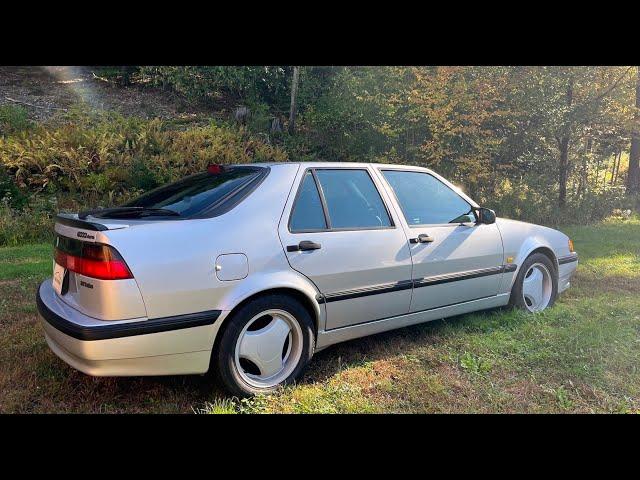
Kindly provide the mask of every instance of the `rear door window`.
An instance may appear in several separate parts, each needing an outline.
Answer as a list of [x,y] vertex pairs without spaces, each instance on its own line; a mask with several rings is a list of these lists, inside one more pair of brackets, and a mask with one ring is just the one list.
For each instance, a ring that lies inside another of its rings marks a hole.
[[352,169],[318,169],[316,172],[326,203],[330,225],[331,229],[351,229],[391,227],[391,220],[383,202],[371,178],[366,170]]
[[325,217],[321,200],[313,175],[311,171],[307,171],[304,177],[295,203],[290,222],[290,230],[293,232],[301,232],[308,231],[323,230],[327,228]]

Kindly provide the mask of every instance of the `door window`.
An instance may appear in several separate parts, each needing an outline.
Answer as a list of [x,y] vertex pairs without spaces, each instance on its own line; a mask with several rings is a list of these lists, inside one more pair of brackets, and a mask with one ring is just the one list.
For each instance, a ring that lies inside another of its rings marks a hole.
[[391,220],[383,202],[371,178],[366,170],[348,169],[317,169],[316,174],[322,189],[327,207],[330,226],[333,229],[382,228],[391,226]]
[[471,209],[471,205],[453,190],[431,175],[427,173],[392,170],[381,171],[394,191],[409,226],[471,222],[475,221],[475,216]]
[[293,232],[299,232],[323,230],[327,228],[321,200],[318,190],[311,171],[308,171],[305,175],[301,185],[299,193],[294,206],[290,221],[290,230]]

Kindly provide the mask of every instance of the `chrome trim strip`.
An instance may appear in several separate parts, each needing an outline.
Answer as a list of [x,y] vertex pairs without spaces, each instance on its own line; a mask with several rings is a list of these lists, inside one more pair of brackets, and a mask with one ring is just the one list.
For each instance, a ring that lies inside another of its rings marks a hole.
[[415,280],[403,280],[398,282],[371,286],[355,289],[324,294],[319,294],[315,297],[318,303],[327,303],[373,295],[429,286],[465,280],[515,271],[517,267],[514,263],[500,266],[442,275],[433,276]]
[[370,286],[358,289],[336,292],[320,296],[319,303],[328,303],[336,301],[344,300],[367,296],[404,290],[413,288],[413,284],[412,280],[404,280],[399,282]]
[[425,286],[429,286],[476,278],[492,275],[501,274],[504,270],[504,266],[497,267],[494,267],[463,272],[429,277],[425,277],[419,280],[414,281],[414,288],[420,288]]
[[577,262],[578,260],[578,254],[574,252],[566,256],[560,257],[558,259],[558,264],[560,265],[573,262]]

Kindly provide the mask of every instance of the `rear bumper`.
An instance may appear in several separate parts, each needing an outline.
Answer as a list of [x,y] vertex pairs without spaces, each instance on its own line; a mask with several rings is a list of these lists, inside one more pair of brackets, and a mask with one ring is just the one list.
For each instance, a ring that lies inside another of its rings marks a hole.
[[561,293],[570,287],[570,283],[571,279],[575,272],[577,268],[578,262],[578,254],[574,252],[566,256],[558,258],[558,293]]
[[43,323],[46,341],[54,353],[68,364],[85,373],[97,376],[159,375],[203,373],[207,371],[214,338],[223,312],[216,310],[200,313],[154,319],[141,318],[119,321],[103,321],[85,315],[64,303],[54,291],[49,279],[40,284],[36,297],[37,306]]

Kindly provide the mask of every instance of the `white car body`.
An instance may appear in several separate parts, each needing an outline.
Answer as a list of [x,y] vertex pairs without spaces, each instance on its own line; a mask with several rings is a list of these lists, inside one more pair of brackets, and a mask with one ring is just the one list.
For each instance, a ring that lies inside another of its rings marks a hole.
[[[96,376],[199,374],[207,372],[219,329],[240,304],[269,290],[291,294],[307,307],[316,326],[315,351],[332,344],[401,327],[508,304],[513,284],[524,260],[535,250],[547,254],[557,268],[557,293],[566,289],[577,266],[577,255],[570,251],[568,236],[551,228],[499,218],[492,224],[472,223],[409,226],[382,169],[427,173],[454,190],[473,207],[479,206],[446,180],[428,169],[399,165],[332,163],[253,164],[268,172],[255,189],[229,211],[216,217],[171,221],[151,219],[111,219],[70,216],[55,225],[56,233],[61,237],[115,247],[127,264],[134,278],[119,280],[99,280],[70,272],[68,290],[63,296],[55,291],[49,278],[39,286],[38,303],[48,345],[60,358],[78,370]],[[289,220],[301,181],[309,169],[364,169],[369,174],[391,218],[391,227],[291,233]],[[321,249],[306,251],[287,250],[303,241],[319,242]],[[431,243],[410,243],[420,233],[433,237]]]

